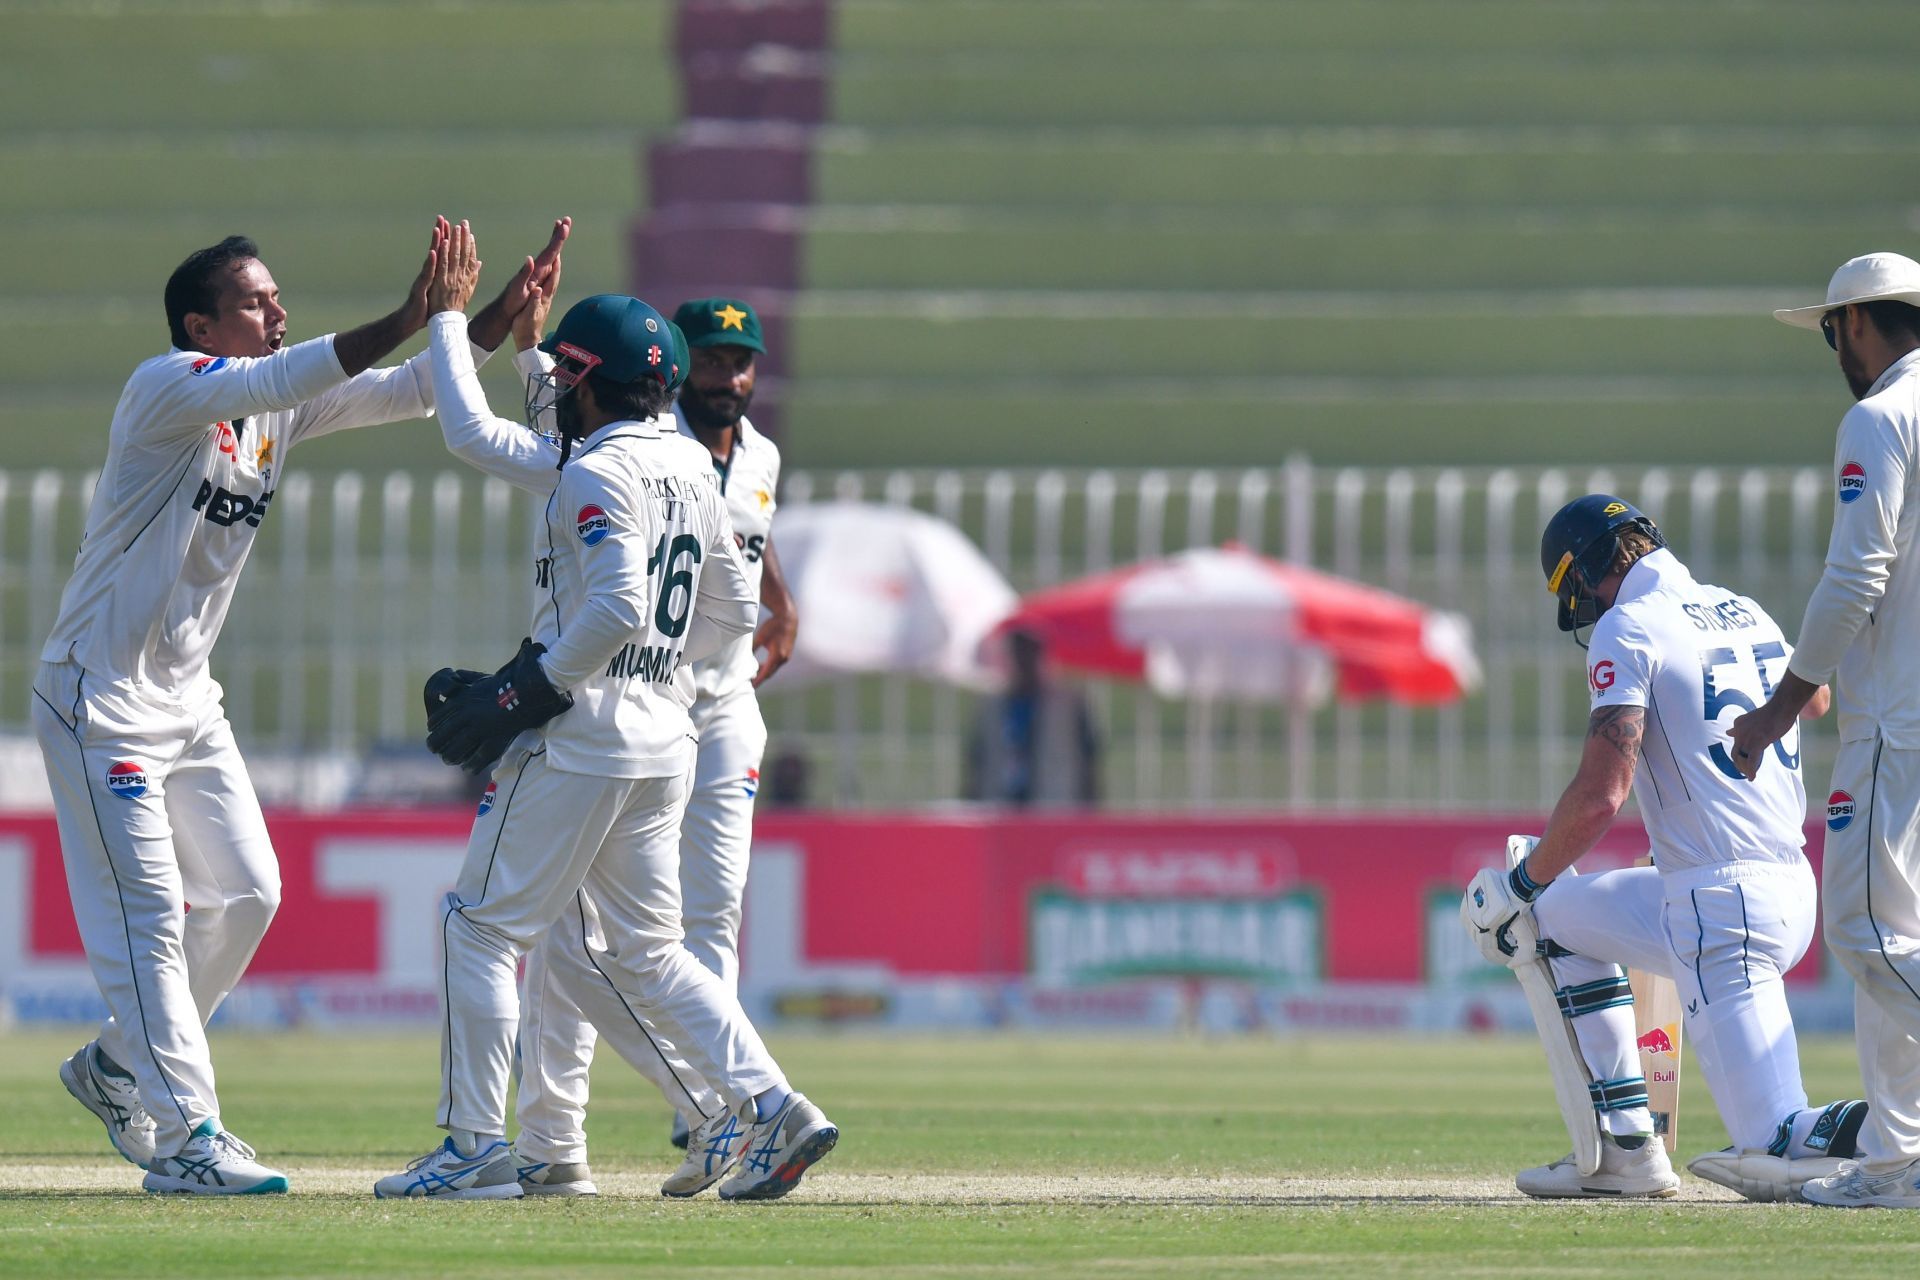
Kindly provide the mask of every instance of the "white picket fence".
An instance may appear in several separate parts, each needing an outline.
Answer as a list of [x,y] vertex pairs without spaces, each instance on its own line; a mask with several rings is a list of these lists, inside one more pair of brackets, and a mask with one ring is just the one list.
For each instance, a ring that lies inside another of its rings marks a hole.
[[[1559,504],[1585,491],[1619,492],[1655,516],[1696,574],[1756,596],[1792,636],[1823,556],[1832,490],[1824,469],[1327,469],[1299,459],[1242,470],[971,470],[791,473],[781,502],[861,500],[917,507],[958,524],[1022,591],[1191,546],[1236,542],[1465,613],[1487,676],[1485,688],[1454,708],[1336,706],[1314,711],[1167,703],[1135,687],[1096,685],[1107,803],[1130,807],[1534,808],[1551,802],[1576,759],[1586,705],[1578,650],[1553,627],[1537,553],[1539,530]],[[438,665],[494,665],[526,629],[533,504],[503,483],[452,470],[433,474],[291,473],[279,488],[214,662],[242,745],[284,755],[361,753],[374,743],[401,744],[420,734],[419,681]],[[901,679],[874,678],[762,693],[775,755],[798,752],[809,763],[814,802],[871,807],[947,802],[957,796],[972,695]],[[95,480],[91,474],[0,472],[0,730],[24,731],[38,641],[49,631]],[[1815,732],[1806,762],[1813,786],[1823,781],[1831,745]]]

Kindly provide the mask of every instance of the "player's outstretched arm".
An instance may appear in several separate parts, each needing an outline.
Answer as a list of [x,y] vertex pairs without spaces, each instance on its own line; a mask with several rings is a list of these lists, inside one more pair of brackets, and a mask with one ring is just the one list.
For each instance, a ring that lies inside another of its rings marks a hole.
[[561,251],[571,228],[571,218],[563,216],[555,221],[549,240],[539,254],[524,260],[501,292],[472,318],[469,327],[470,340],[487,351],[496,350],[510,332],[519,335],[521,315],[536,303],[544,286],[546,305],[540,308],[539,321],[542,326],[558,282]]
[[446,248],[429,284],[427,303],[432,310],[430,360],[434,396],[445,443],[453,454],[479,469],[543,496],[553,491],[558,460],[558,449],[521,425],[493,415],[476,375],[464,309],[477,286],[481,264],[471,229],[464,222],[449,229]]
[[445,219],[436,219],[427,254],[401,305],[389,314],[360,327],[337,334],[334,340],[334,354],[345,374],[350,378],[364,372],[410,337],[424,328],[428,318],[427,291],[439,253],[443,250],[446,227]]

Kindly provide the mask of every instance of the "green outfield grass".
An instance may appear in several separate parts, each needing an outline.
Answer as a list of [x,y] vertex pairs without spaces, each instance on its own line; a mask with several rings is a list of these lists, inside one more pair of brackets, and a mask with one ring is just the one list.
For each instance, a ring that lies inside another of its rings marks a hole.
[[[1746,1204],[1688,1177],[1680,1200],[1652,1205],[1527,1203],[1510,1186],[1513,1169],[1562,1154],[1565,1142],[1534,1043],[1516,1039],[1266,1039],[788,1036],[775,1039],[784,1066],[844,1129],[840,1149],[783,1203],[750,1207],[660,1201],[653,1187],[671,1166],[664,1105],[615,1062],[597,1067],[591,1130],[599,1199],[466,1204],[376,1203],[367,1186],[433,1143],[434,1047],[431,1038],[214,1037],[227,1123],[293,1176],[292,1196],[224,1203],[143,1197],[136,1172],[108,1152],[99,1125],[61,1092],[53,1069],[75,1038],[36,1031],[0,1040],[0,1081],[17,1103],[0,1117],[0,1238],[8,1277],[219,1276],[629,1275],[644,1267],[734,1275],[1016,1276],[1157,1275],[1467,1276],[1652,1274],[1665,1276],[1902,1274],[1920,1258],[1907,1217]],[[1822,1040],[1802,1044],[1811,1093],[1824,1098],[1858,1092],[1850,1044]],[[1683,1153],[1725,1142],[1694,1070],[1682,1106]]]

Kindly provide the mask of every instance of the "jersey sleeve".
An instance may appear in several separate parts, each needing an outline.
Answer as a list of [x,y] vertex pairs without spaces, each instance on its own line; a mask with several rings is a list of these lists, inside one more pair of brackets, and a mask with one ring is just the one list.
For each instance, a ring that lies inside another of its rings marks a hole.
[[200,435],[211,424],[271,412],[291,410],[347,380],[333,350],[332,334],[281,349],[264,358],[218,357],[180,350],[144,363],[130,381],[126,395],[133,402],[125,415],[130,444],[147,445]]
[[726,506],[716,495],[712,505],[717,514],[714,534],[706,546],[705,563],[699,576],[693,616],[685,652],[686,659],[696,663],[718,652],[735,638],[751,632],[758,621],[758,596],[749,583]]
[[431,375],[441,430],[449,452],[478,469],[538,494],[552,493],[558,476],[559,449],[524,425],[493,415],[478,381],[465,315],[448,311],[432,317],[430,348],[420,359],[430,358]]
[[1611,619],[1603,619],[1603,625],[1595,628],[1588,653],[1588,680],[1591,711],[1617,706],[1650,706],[1654,659],[1653,648],[1645,634],[1628,625],[1604,625]]
[[586,460],[563,469],[554,499],[562,529],[570,519],[581,544],[580,561],[584,601],[542,661],[554,686],[564,690],[605,669],[615,652],[646,628],[649,599],[649,559],[662,525],[654,503],[636,500],[626,484],[601,473]]
[[[397,366],[367,370],[300,407],[290,428],[290,442],[346,430],[433,417],[437,400],[431,345],[428,350]],[[469,364],[477,371],[493,353],[468,341]]]
[[1843,418],[1837,440],[1834,480],[1838,491],[1825,569],[1810,598],[1789,670],[1815,686],[1831,682],[1845,652],[1884,594],[1897,552],[1897,533],[1914,464],[1906,443],[1891,423],[1863,404],[1854,406]]

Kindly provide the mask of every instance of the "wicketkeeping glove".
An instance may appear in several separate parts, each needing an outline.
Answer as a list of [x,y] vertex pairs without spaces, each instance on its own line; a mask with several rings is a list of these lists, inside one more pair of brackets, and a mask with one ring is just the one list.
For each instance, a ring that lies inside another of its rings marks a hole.
[[477,774],[492,766],[520,732],[544,724],[573,705],[572,696],[555,690],[539,666],[538,657],[546,648],[525,638],[516,657],[491,676],[469,672],[444,669],[429,679],[425,690],[429,721],[428,748],[445,762]]

